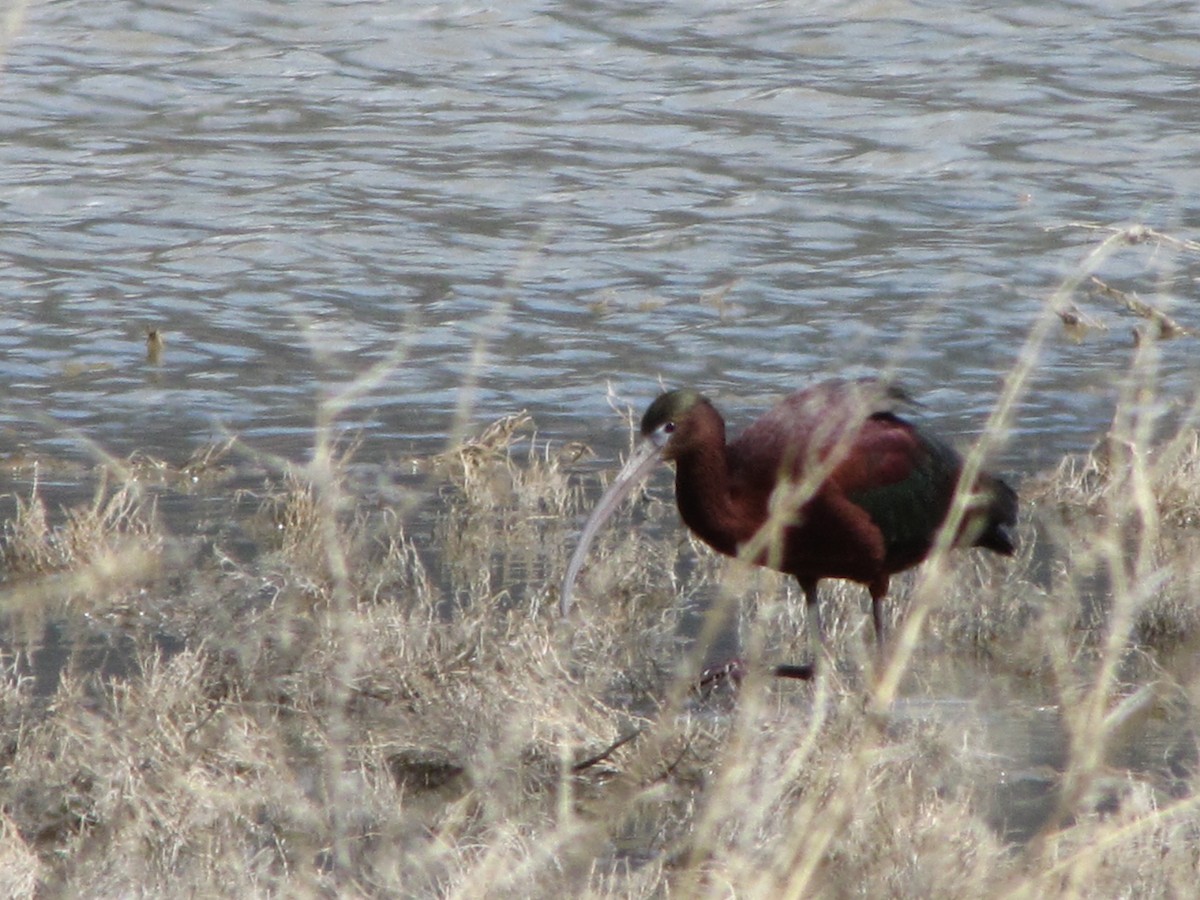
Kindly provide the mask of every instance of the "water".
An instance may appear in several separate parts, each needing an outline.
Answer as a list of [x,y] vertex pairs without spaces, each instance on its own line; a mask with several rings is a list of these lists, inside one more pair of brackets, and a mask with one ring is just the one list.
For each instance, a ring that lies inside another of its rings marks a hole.
[[[966,440],[978,429],[1042,300],[1102,236],[1068,224],[1141,221],[1193,237],[1200,207],[1200,142],[1195,135],[1200,13],[1193,4],[729,3],[585,3],[153,2],[81,0],[30,5],[8,39],[0,103],[1,369],[5,443],[72,445],[57,426],[76,427],[120,455],[138,449],[178,458],[224,427],[269,450],[299,457],[309,443],[315,397],[406,343],[406,356],[384,388],[345,419],[368,432],[364,455],[381,460],[441,446],[466,382],[476,421],[527,408],[551,440],[586,439],[609,458],[624,439],[604,399],[607,384],[639,409],[663,382],[701,386],[733,409],[754,409],[819,373],[861,373],[892,364],[949,433]],[[1002,463],[1020,474],[1087,446],[1109,418],[1116,380],[1130,355],[1132,320],[1096,303],[1112,330],[1080,345],[1054,340]],[[1149,246],[1125,251],[1104,272],[1115,284],[1170,296],[1196,269],[1196,259]],[[1163,372],[1169,394],[1195,387],[1190,348],[1170,346]],[[160,365],[145,363],[144,328],[162,328],[168,342]]]
[[[608,386],[640,411],[663,383],[704,388],[738,421],[815,375],[895,369],[942,431],[964,442],[977,433],[1046,296],[1106,234],[1078,226],[1142,221],[1184,239],[1200,233],[1200,137],[1200,7],[1193,3],[762,2],[399,2],[66,0],[12,7],[10,15],[0,87],[0,452],[86,456],[79,433],[119,456],[138,450],[177,461],[226,429],[261,449],[300,459],[310,445],[316,399],[380,360],[401,356],[386,384],[341,419],[365,437],[357,459],[381,463],[443,448],[464,404],[477,424],[526,408],[550,441],[587,440],[608,468],[626,437],[606,398]],[[1104,300],[1079,298],[1087,312],[1111,325],[1079,343],[1054,335],[997,465],[1018,480],[1090,445],[1107,425],[1137,323]],[[1193,293],[1198,254],[1149,243],[1124,249],[1102,267],[1105,280],[1161,304]],[[1196,388],[1193,338],[1164,345],[1161,386],[1168,400],[1188,399]],[[145,329],[160,328],[168,341],[157,363],[146,357]],[[1200,315],[1182,303],[1171,310],[1183,324],[1200,328]]]

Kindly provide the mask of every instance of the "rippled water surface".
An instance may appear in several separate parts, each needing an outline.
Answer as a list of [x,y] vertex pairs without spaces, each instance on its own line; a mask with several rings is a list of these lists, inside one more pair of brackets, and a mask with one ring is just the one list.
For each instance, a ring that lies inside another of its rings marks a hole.
[[[75,427],[120,455],[138,448],[178,459],[223,426],[272,451],[303,454],[318,392],[399,351],[404,356],[386,385],[344,420],[367,431],[361,457],[384,459],[441,446],[466,387],[478,421],[528,408],[546,438],[588,440],[609,458],[625,439],[605,400],[607,384],[638,408],[664,383],[702,386],[733,412],[734,421],[815,375],[895,367],[945,430],[965,440],[979,427],[1036,314],[1057,283],[1105,236],[1071,224],[1144,222],[1180,237],[1196,237],[1200,208],[1200,6],[1183,3],[649,3],[641,2],[473,3],[69,0],[30,4],[7,36],[0,99],[0,376],[5,449],[31,442],[73,444],[60,426]],[[1108,304],[1092,309],[1113,327],[1078,345],[1056,336],[1046,351],[1002,465],[1023,474],[1088,445],[1109,418],[1117,379],[1132,354],[1131,325]],[[1196,259],[1153,244],[1125,249],[1103,267],[1107,279],[1160,301],[1194,294]],[[1168,397],[1192,387],[1194,347],[1170,344],[1163,365]],[[145,360],[145,328],[161,328],[168,343],[157,365]],[[1190,304],[1175,314],[1200,325]]]

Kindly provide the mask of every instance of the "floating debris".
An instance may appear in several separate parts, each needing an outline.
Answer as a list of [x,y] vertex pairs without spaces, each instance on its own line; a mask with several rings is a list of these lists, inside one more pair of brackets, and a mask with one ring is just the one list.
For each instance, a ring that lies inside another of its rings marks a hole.
[[165,343],[162,333],[158,328],[151,327],[146,330],[146,357],[148,362],[152,365],[160,365],[161,359]]

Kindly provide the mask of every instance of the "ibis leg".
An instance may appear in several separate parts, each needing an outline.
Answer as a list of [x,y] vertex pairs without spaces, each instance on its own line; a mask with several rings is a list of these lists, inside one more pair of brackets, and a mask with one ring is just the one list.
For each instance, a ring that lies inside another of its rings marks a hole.
[[889,587],[889,579],[885,574],[869,584],[868,588],[872,602],[872,615],[875,632],[876,648],[877,652],[882,653],[885,637],[883,611],[883,603],[888,593]]
[[872,595],[872,613],[875,632],[876,650],[882,652],[884,640],[883,608],[882,610],[883,597]]
[[806,625],[813,664],[815,665],[821,654],[824,644],[824,636],[819,607],[819,598],[816,581],[809,583],[801,583],[801,589],[805,599],[806,607]]

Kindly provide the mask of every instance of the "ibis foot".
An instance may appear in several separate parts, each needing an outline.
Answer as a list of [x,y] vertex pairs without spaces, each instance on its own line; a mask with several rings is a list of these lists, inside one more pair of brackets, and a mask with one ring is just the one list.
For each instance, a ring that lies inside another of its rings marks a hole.
[[[706,696],[721,685],[727,684],[736,689],[749,672],[746,664],[739,658],[734,657],[721,663],[708,666],[702,671],[696,687],[698,693]],[[771,668],[770,673],[774,677],[801,680],[812,680],[815,675],[815,664],[779,664]]]

